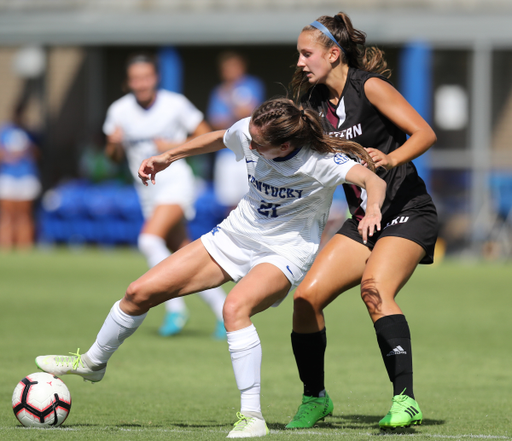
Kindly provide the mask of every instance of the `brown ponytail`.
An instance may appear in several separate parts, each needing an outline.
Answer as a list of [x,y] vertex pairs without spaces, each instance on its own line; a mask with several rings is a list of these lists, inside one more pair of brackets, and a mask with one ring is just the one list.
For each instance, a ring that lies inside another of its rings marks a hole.
[[288,142],[295,148],[304,146],[320,153],[334,153],[341,152],[360,159],[366,162],[370,170],[375,171],[374,163],[369,155],[363,147],[357,143],[340,138],[332,137],[324,133],[320,119],[316,111],[308,109],[300,110],[291,100],[284,98],[277,98],[266,101],[255,110],[251,118],[251,123],[258,128],[266,144],[278,146]]

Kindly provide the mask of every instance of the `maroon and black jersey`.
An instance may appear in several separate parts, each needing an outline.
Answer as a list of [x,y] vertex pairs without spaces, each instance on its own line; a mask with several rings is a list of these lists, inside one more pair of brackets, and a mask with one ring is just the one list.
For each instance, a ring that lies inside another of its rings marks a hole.
[[[329,102],[329,92],[325,85],[317,85],[303,96],[301,101],[304,108],[312,108],[320,114],[324,130],[328,134],[357,142],[363,146],[377,149],[387,154],[399,148],[406,140],[406,134],[376,109],[365,96],[364,85],[369,78],[376,77],[388,82],[386,78],[380,75],[350,67],[346,83],[337,107]],[[384,219],[399,213],[403,210],[421,206],[432,202],[427,192],[424,181],[420,178],[413,163],[409,162],[389,170],[379,167],[376,172],[387,184],[386,198],[381,211]],[[366,191],[354,185],[343,184],[350,211],[353,217],[359,221],[364,215],[364,209],[366,198]]]

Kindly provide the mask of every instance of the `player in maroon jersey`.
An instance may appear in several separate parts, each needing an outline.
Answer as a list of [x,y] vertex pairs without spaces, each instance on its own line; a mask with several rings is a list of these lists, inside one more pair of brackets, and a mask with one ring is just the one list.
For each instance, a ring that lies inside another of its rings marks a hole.
[[292,83],[293,92],[304,108],[313,108],[321,114],[324,131],[332,135],[355,141],[366,147],[377,167],[377,174],[387,182],[386,200],[382,209],[383,229],[364,244],[357,232],[357,226],[365,211],[366,197],[364,190],[345,184],[344,189],[352,216],[318,255],[310,271],[295,292],[292,343],[300,377],[304,384],[303,400],[296,415],[286,428],[308,428],[331,413],[334,406],[324,387],[324,357],[326,345],[325,323],[323,309],[345,291],[357,285],[361,285],[361,295],[373,322],[385,366],[394,388],[391,411],[378,423],[383,430],[420,424],[423,417],[414,396],[410,332],[406,319],[394,298],[411,276],[419,263],[432,263],[437,233],[437,211],[411,160],[426,152],[436,140],[434,132],[426,122],[387,80],[388,72],[382,51],[365,46],[365,34],[354,28],[347,14],[339,13],[333,17],[323,16],[304,28],[298,38],[299,59]]

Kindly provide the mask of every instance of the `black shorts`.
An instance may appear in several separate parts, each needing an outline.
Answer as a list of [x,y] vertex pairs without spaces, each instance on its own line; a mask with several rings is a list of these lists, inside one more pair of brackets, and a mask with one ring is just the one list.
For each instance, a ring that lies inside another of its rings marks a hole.
[[[405,210],[397,215],[383,219],[381,223],[381,231],[376,233],[371,237],[369,237],[366,245],[372,250],[379,239],[383,237],[393,236],[408,239],[418,244],[425,250],[426,254],[420,263],[425,264],[429,264],[433,263],[434,252],[438,231],[438,224],[436,208],[433,203],[429,203],[420,207]],[[362,244],[363,242],[362,238],[358,231],[358,221],[352,218],[346,220],[343,225],[337,233],[344,235]]]

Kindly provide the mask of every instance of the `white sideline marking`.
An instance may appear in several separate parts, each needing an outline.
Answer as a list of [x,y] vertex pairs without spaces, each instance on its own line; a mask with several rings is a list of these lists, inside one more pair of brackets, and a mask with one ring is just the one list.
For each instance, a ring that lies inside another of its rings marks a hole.
[[[306,431],[270,430],[270,434],[277,435],[282,434],[299,436],[306,436],[317,435],[323,437],[334,437],[345,436],[349,437],[360,436],[381,436],[420,437],[426,437],[436,439],[485,439],[512,440],[512,437],[505,436],[472,434],[450,435],[435,434],[413,433],[399,433],[389,432],[385,433],[363,432],[342,432],[333,430],[325,431],[318,431],[310,430]],[[15,427],[0,427],[0,431],[26,430],[61,431],[80,432],[94,431],[147,432],[174,433],[197,433],[198,431],[194,430],[153,428],[149,427],[141,428],[133,428],[110,426],[106,426],[101,428],[87,427],[80,428],[66,427],[60,427],[54,428],[50,427],[44,428],[25,427],[17,426]],[[228,429],[210,430],[204,430],[201,432],[216,433],[227,433]]]

